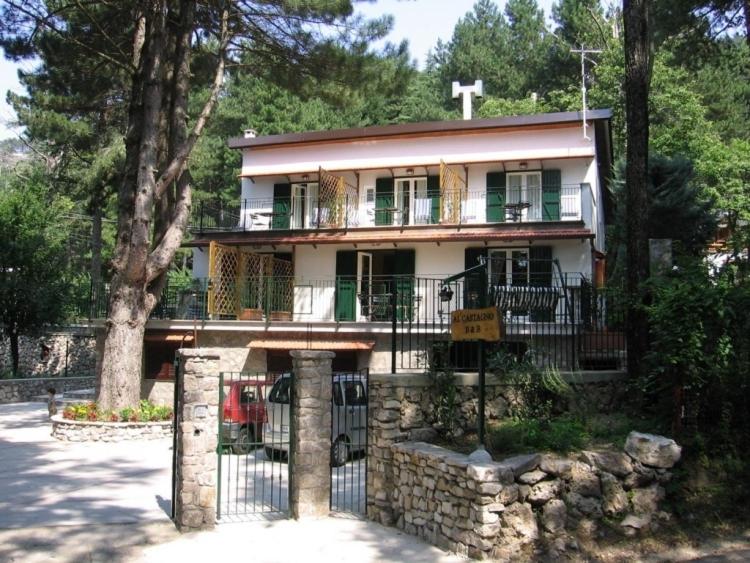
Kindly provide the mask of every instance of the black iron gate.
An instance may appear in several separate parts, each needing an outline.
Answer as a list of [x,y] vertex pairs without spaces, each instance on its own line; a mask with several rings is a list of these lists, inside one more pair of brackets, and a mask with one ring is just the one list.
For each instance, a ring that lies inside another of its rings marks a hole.
[[356,372],[334,373],[332,377],[331,426],[331,484],[330,507],[332,511],[362,514],[366,512],[366,494],[369,400],[368,370],[364,369]]
[[220,374],[219,426],[217,502],[217,519],[221,521],[241,520],[245,516],[263,514],[289,514],[289,487],[290,413],[293,375],[289,373],[281,374],[235,372]]

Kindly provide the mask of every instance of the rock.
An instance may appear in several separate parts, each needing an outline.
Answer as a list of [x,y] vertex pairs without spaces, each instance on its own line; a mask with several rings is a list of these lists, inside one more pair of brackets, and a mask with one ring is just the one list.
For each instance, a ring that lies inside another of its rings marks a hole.
[[632,495],[631,500],[635,514],[651,514],[657,511],[659,501],[663,500],[665,493],[664,489],[657,484],[650,485],[650,487],[632,490]]
[[492,458],[488,451],[481,447],[472,452],[468,457],[469,461],[472,463],[484,464],[492,462]]
[[625,453],[619,452],[603,452],[583,451],[582,454],[584,460],[590,465],[598,468],[603,471],[619,477],[624,477],[633,471],[633,467],[629,457]]
[[651,474],[639,472],[634,472],[629,474],[624,478],[623,483],[626,490],[629,490],[647,486],[653,482],[656,474]]
[[518,477],[518,481],[524,484],[530,485],[534,485],[547,477],[547,474],[542,471],[538,470],[533,470],[535,471],[527,472],[522,474]]
[[549,455],[543,456],[539,466],[540,470],[556,477],[567,478],[569,475],[573,465],[573,460],[557,458]]
[[567,520],[567,512],[565,504],[561,499],[553,499],[543,506],[541,521],[545,530],[552,533],[556,533],[564,530]]
[[467,470],[467,475],[474,480],[481,482],[495,482],[506,483],[513,481],[513,475],[509,468],[497,463],[490,462],[488,463],[469,463]]
[[539,532],[536,518],[530,504],[524,503],[516,503],[506,508],[502,515],[502,527],[503,533],[522,540],[525,542],[532,542],[538,539]]
[[602,473],[600,477],[602,489],[602,509],[607,516],[614,516],[625,512],[628,508],[628,498],[622,485],[616,477],[609,473]]
[[488,417],[492,419],[495,418],[502,418],[506,415],[508,408],[508,403],[505,398],[499,395],[499,396],[492,400],[487,403],[487,409]]
[[681,458],[681,448],[674,440],[661,436],[635,432],[631,432],[626,439],[625,450],[632,458],[648,466],[667,469],[671,468]]
[[594,518],[601,518],[603,515],[601,504],[598,498],[591,497],[586,497],[574,492],[570,492],[565,495],[565,500],[574,512]]
[[521,502],[525,502],[526,498],[529,496],[531,489],[530,485],[525,485],[521,484],[523,485],[518,485],[518,500]]
[[632,514],[625,517],[619,525],[623,528],[623,532],[628,536],[633,536],[642,531],[646,531],[649,529],[651,522],[650,516],[646,515],[637,516]]
[[538,454],[529,454],[527,455],[520,455],[505,459],[500,462],[500,465],[511,470],[516,478],[520,476],[521,474],[532,471],[538,467],[542,457]]
[[560,491],[560,480],[555,480],[553,481],[543,481],[538,483],[532,487],[527,498],[527,499],[532,505],[539,506],[546,503],[558,495]]
[[580,462],[574,462],[571,468],[569,479],[569,490],[579,495],[597,497],[601,496],[601,490],[598,476],[595,474],[590,466]]
[[416,441],[431,442],[437,437],[437,431],[433,428],[417,428],[413,429],[408,432],[408,440],[412,441]]

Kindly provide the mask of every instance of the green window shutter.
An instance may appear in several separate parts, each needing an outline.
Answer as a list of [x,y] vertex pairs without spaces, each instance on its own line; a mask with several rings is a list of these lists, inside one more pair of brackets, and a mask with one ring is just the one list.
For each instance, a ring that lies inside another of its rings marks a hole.
[[486,208],[486,218],[487,222],[505,222],[506,176],[504,172],[489,172],[486,176],[486,189],[487,193]]
[[427,181],[427,194],[431,201],[430,212],[430,224],[439,224],[441,219],[440,200],[440,178],[437,174],[432,176],[428,176]]
[[[532,246],[529,250],[529,263],[530,285],[540,287],[551,287],[553,278],[552,247],[548,246]],[[554,311],[550,310],[534,310],[530,312],[530,320],[533,322],[548,322],[554,320]]]
[[354,321],[356,308],[356,292],[357,284],[356,280],[357,270],[357,251],[338,251],[336,255],[336,283],[335,306],[335,319],[338,321]]
[[542,170],[542,217],[544,221],[560,221],[560,215],[561,181],[561,170]]
[[289,229],[290,225],[291,211],[291,185],[287,183],[274,184],[273,201],[273,205],[272,209],[274,214],[271,221],[271,229]]
[[[464,308],[479,308],[480,301],[478,292],[481,286],[481,273],[468,274],[464,280]],[[465,249],[465,269],[479,265],[479,257],[488,258],[488,250],[483,247],[471,247]]]
[[397,305],[396,314],[399,321],[411,320],[413,315],[414,291],[415,253],[414,249],[408,249],[404,250],[396,250],[394,258],[394,274],[396,276],[396,301]]
[[384,209],[395,208],[394,191],[394,182],[393,178],[377,178],[375,190],[375,225],[393,225],[393,213],[390,211],[381,211]]

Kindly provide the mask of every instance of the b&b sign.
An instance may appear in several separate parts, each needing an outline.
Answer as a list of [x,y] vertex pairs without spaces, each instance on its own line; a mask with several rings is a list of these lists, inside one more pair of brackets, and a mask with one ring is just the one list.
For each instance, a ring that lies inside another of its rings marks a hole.
[[489,307],[480,309],[464,309],[453,311],[451,317],[451,337],[453,341],[473,341],[480,340],[490,342],[495,342],[501,340],[501,332],[500,319],[496,307]]

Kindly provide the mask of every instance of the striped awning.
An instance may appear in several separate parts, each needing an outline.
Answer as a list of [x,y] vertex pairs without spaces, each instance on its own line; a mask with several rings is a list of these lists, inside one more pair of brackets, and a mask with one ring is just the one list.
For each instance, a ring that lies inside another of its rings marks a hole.
[[368,351],[373,349],[375,341],[347,340],[314,340],[292,339],[261,339],[259,340],[253,340],[246,346],[255,349],[290,350],[313,350],[336,351],[346,350],[351,351]]

